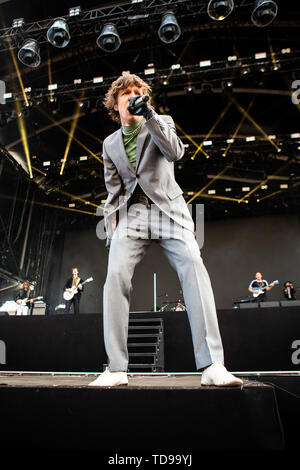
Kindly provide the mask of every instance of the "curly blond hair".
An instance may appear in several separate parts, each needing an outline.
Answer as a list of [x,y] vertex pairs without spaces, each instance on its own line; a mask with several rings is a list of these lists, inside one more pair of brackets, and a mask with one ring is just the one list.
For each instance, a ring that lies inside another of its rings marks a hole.
[[119,123],[120,121],[119,113],[114,109],[114,105],[117,104],[117,98],[119,91],[124,89],[130,86],[136,86],[143,89],[143,93],[150,95],[151,93],[151,88],[148,84],[135,74],[132,74],[128,71],[123,71],[121,76],[118,77],[111,85],[105,96],[103,103],[109,114],[113,120]]

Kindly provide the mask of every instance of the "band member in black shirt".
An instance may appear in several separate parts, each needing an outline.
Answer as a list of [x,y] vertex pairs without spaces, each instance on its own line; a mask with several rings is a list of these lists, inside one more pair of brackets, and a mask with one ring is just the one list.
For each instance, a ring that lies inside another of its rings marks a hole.
[[[31,290],[28,282],[26,280],[22,285],[22,286],[15,299],[17,306],[16,315],[27,315],[30,313],[29,310],[33,305],[33,300],[30,299],[31,295]],[[25,299],[28,299],[28,302],[24,302]]]
[[81,294],[84,288],[83,287],[83,286],[79,284],[84,281],[79,277],[79,272],[77,268],[73,268],[72,271],[72,277],[67,280],[64,287],[64,290],[70,293],[72,293],[72,287],[77,287],[77,291],[70,300],[66,300],[66,304],[64,313],[69,313],[72,303],[74,307],[74,314],[79,314],[79,306],[80,302]]
[[259,272],[257,272],[254,280],[252,280],[248,288],[249,292],[253,293],[251,294],[256,294],[258,290],[262,289],[262,293],[260,293],[257,297],[253,296],[254,298],[253,300],[258,302],[262,302],[266,300],[266,292],[271,290],[273,288],[273,284],[268,284],[268,282],[262,278],[262,274]]
[[289,300],[294,300],[296,299],[296,295],[295,289],[291,281],[286,281],[284,284],[284,288],[283,293],[286,299]]

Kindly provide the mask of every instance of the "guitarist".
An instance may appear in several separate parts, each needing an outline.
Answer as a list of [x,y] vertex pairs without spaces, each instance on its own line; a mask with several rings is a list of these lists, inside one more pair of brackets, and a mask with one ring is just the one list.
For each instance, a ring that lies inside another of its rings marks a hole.
[[72,271],[72,277],[67,280],[63,289],[71,293],[73,291],[69,290],[74,286],[75,286],[77,287],[78,293],[74,294],[74,295],[71,300],[66,300],[66,304],[64,313],[69,313],[72,303],[74,307],[74,314],[79,314],[79,306],[80,302],[81,294],[84,288],[80,283],[84,281],[79,277],[79,273],[78,268],[73,268]]
[[[33,300],[30,299],[31,295],[31,290],[28,282],[26,280],[22,285],[21,289],[20,290],[15,299],[17,306],[16,315],[28,315],[29,309],[30,308],[31,309],[33,305]],[[26,305],[22,305],[22,300],[23,300],[28,298],[28,303],[27,301]]]
[[253,294],[259,289],[264,288],[263,293],[259,294],[253,301],[262,302],[266,300],[266,292],[271,290],[273,288],[274,284],[269,285],[267,281],[262,279],[262,274],[259,272],[257,272],[254,280],[252,280],[248,288],[249,292]]

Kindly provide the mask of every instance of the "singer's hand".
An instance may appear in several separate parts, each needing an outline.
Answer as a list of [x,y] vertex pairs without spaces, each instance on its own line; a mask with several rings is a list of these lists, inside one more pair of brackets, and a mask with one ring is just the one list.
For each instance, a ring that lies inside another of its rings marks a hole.
[[109,252],[111,243],[111,238],[107,236],[105,246],[105,247]]
[[154,112],[153,110],[148,104],[149,97],[145,95],[145,99],[146,97],[148,99],[144,101],[140,101],[144,98],[144,96],[138,96],[129,99],[129,105],[128,109],[131,114],[136,115],[142,115],[144,116],[146,120],[148,120],[153,116]]
[[149,120],[154,114],[154,112],[152,108],[147,104],[149,103],[144,103],[144,105],[142,107],[142,114],[146,120]]

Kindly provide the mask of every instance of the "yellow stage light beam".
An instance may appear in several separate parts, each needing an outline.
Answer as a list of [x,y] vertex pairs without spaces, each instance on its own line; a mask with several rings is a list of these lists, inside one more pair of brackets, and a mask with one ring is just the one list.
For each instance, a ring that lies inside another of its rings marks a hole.
[[71,199],[80,201],[88,205],[98,208],[98,205],[91,202],[85,199],[67,192],[60,189],[47,184],[45,186],[50,189],[52,190],[68,197]]
[[222,200],[226,200],[235,202],[239,202],[239,200],[235,198],[226,197],[226,196],[211,195],[205,194],[201,194],[200,197],[216,199]]
[[98,205],[84,199],[78,196],[76,196],[67,192],[61,190],[55,189],[55,191],[59,192],[59,193],[67,196],[71,198],[71,199],[78,200],[85,203],[85,204],[90,205],[94,207],[98,208]]
[[268,198],[272,197],[278,194],[279,193],[283,192],[285,190],[278,190],[270,194],[260,198],[259,201],[261,201]]
[[[261,198],[260,197],[260,201],[264,200],[265,199],[270,198],[282,192],[284,192],[287,190],[285,189],[282,189],[278,190]],[[300,185],[300,182],[299,182],[295,184],[294,184],[292,188],[291,189],[295,188],[295,187]]]
[[32,165],[32,169],[45,176],[46,176],[48,175],[44,172],[33,166]]
[[[187,201],[187,204],[190,204],[193,200],[201,195],[203,195],[202,193],[210,186],[221,176],[232,166],[232,163],[230,163],[210,181],[203,187],[194,195]],[[228,200],[238,200],[236,199],[228,198],[230,199]],[[202,196],[204,197],[208,196],[206,195]]]
[[227,103],[227,104],[223,111],[222,111],[217,119],[202,142],[191,158],[193,161],[200,150],[201,150],[204,144],[204,143],[210,136],[219,123],[224,117],[228,111],[232,104],[233,103]]
[[279,68],[277,63],[276,60],[272,45],[270,41],[270,38],[268,34],[268,39],[270,52],[273,64],[274,71],[275,70],[277,70]]
[[26,158],[29,174],[29,175],[32,180],[33,176],[29,148],[27,137],[25,122],[24,117],[23,119],[20,103],[19,101],[16,101],[16,107],[18,118],[18,125],[22,141],[22,143],[24,151]]
[[[179,56],[176,60],[177,65],[179,62],[179,65],[182,58],[190,44],[192,40],[192,36],[191,35],[187,42],[184,48]],[[165,85],[168,85],[169,81],[172,76],[174,72],[174,70],[172,69],[169,74],[167,78],[164,82]]]
[[[47,48],[48,64],[48,73],[49,85],[52,85],[52,78],[51,61],[50,51],[49,44]],[[50,90],[50,101],[52,102],[54,100],[53,97],[53,92],[54,91]]]
[[[70,198],[70,199],[77,200],[91,206],[98,208],[99,206],[85,199],[75,195],[62,190],[56,187],[50,185],[46,183],[44,183],[44,186],[51,190],[59,193]],[[38,169],[34,167],[32,167],[33,169],[42,174],[45,176],[47,176],[47,174]]]
[[[55,204],[43,202],[35,201],[33,201],[33,204],[45,207],[48,207],[61,210],[70,211],[87,215],[97,216],[97,213],[82,210],[68,207],[60,206]],[[0,194],[0,198],[9,199],[13,199],[13,196],[11,196],[4,194]],[[20,198],[17,198],[18,201],[24,202],[24,199]]]
[[280,168],[274,173],[266,178],[261,182],[254,188],[249,192],[242,198],[238,201],[242,202],[251,195],[257,191],[260,187],[268,182],[272,176],[276,176],[277,175],[285,169],[292,163],[294,162],[294,159],[290,159],[287,163]]
[[96,216],[97,214],[92,212],[86,211],[81,210],[73,208],[61,206],[55,204],[47,203],[36,202],[35,204],[42,206],[48,207],[61,210],[69,211],[90,215]]
[[[235,131],[231,137],[231,140],[235,141],[234,140],[238,134],[240,129],[243,124],[246,117],[244,114],[243,116]],[[231,143],[228,143],[227,147],[222,155],[224,157],[226,157],[231,146],[233,142],[229,142]],[[253,104],[254,99],[249,105],[247,109],[247,112],[249,112]]]
[[[99,206],[85,199],[67,192],[60,189],[44,183],[44,186],[52,190],[68,197],[73,200],[77,200],[91,206],[98,208]],[[32,167],[34,170],[38,172],[44,176],[47,176],[47,174],[35,167]]]
[[60,175],[62,175],[64,170],[67,159],[71,145],[75,131],[80,111],[80,105],[79,101],[76,105],[76,108],[73,121],[72,122],[70,132],[68,136],[68,139],[63,159],[60,171]]
[[[70,132],[66,130],[63,126],[56,121],[50,116],[44,110],[39,107],[36,108],[40,111],[41,115],[42,114],[48,119],[54,123],[60,130],[69,136]],[[100,158],[86,146],[74,136],[73,135],[73,140],[79,145],[94,158],[103,164],[103,160]]]
[[[195,141],[183,130],[179,124],[175,122],[175,125],[178,130],[197,148],[199,148],[199,147],[196,141]],[[202,149],[199,150],[208,158],[211,157]]]
[[[202,194],[198,197],[203,198],[209,198],[213,199],[226,200],[235,202],[239,202],[239,200],[235,198],[232,198],[224,196],[212,195],[206,194]],[[190,201],[187,202],[187,203],[188,204]]]
[[250,115],[232,96],[230,98],[240,112],[245,115],[248,120],[257,128],[266,139],[267,140],[276,148],[277,152],[281,152],[281,148],[277,146],[275,142],[271,139],[269,137],[267,134],[262,128]]

